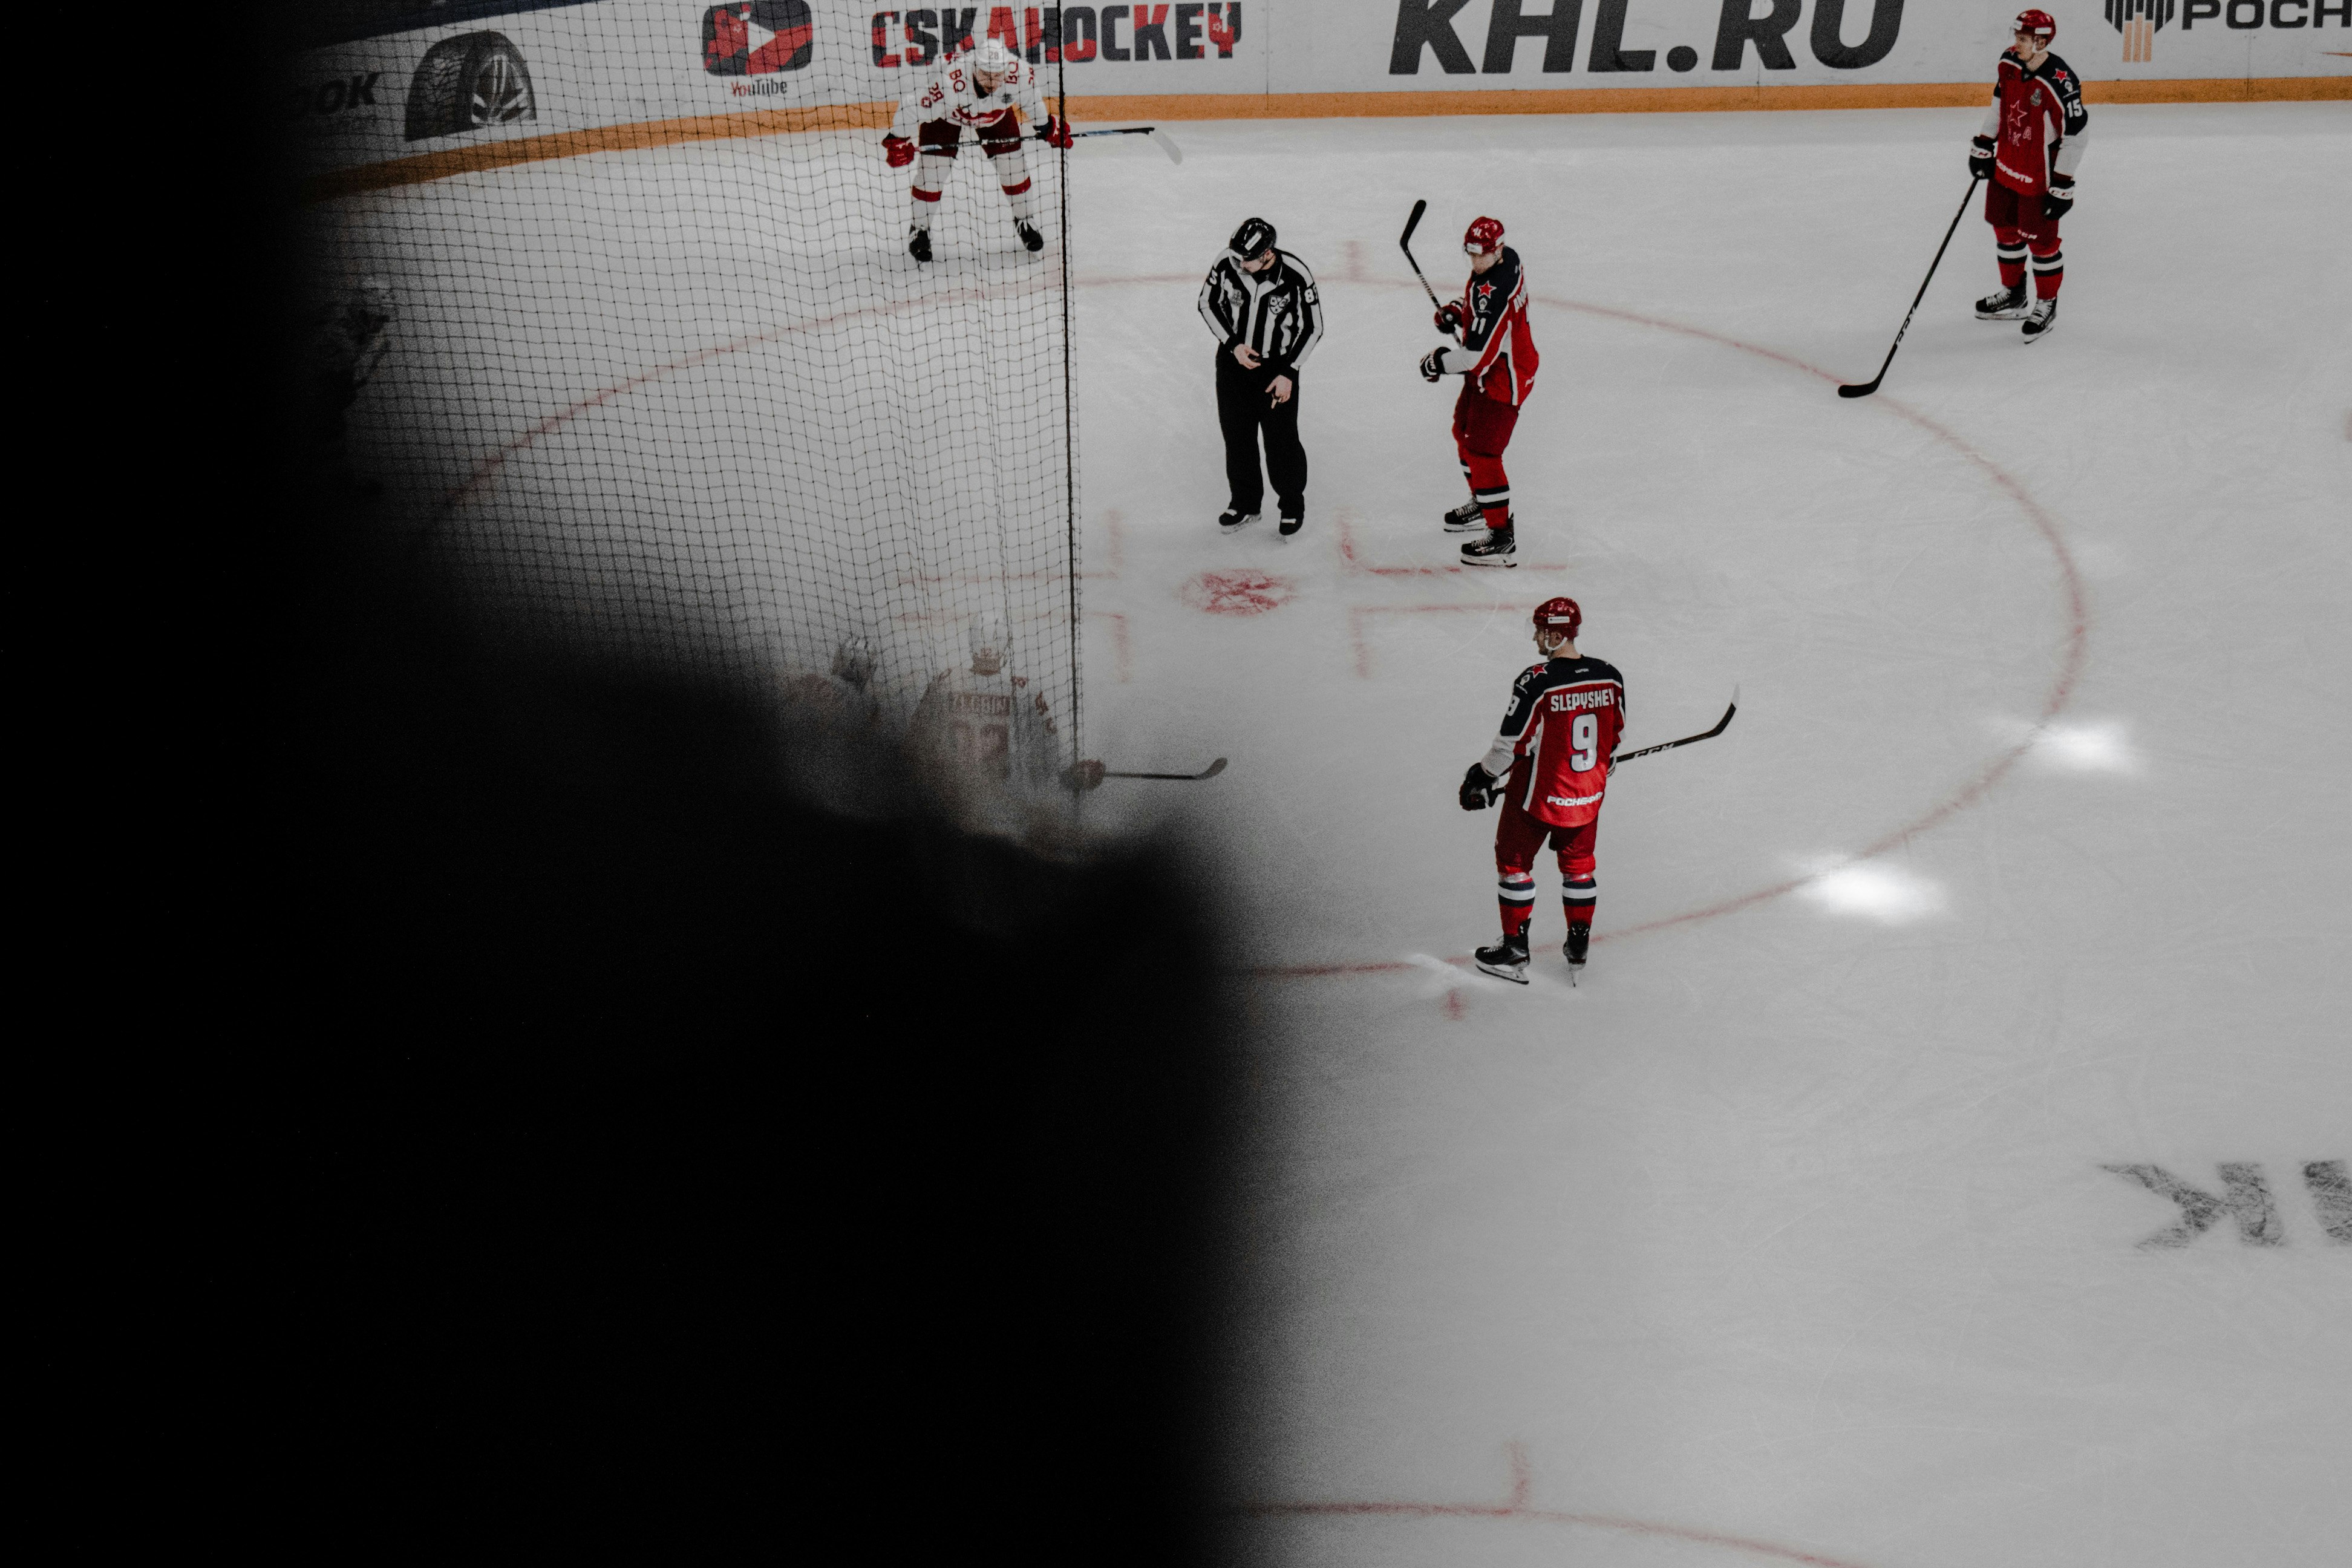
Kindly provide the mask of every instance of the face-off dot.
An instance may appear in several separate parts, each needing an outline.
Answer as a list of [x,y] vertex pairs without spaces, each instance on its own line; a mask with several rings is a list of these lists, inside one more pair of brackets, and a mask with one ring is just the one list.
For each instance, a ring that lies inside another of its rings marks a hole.
[[1204,573],[1186,583],[1179,591],[1181,600],[1194,608],[1213,615],[1255,616],[1277,608],[1296,595],[1296,585],[1289,580],[1250,568]]

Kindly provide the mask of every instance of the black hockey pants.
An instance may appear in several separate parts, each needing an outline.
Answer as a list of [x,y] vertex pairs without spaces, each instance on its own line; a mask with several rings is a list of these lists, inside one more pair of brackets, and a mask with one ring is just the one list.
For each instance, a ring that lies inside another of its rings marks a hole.
[[[1271,405],[1269,386],[1274,374],[1265,367],[1254,371],[1243,368],[1225,349],[1217,353],[1216,389],[1231,506],[1245,513],[1262,511],[1266,479],[1270,479],[1279,506],[1301,516],[1308,463],[1298,436],[1299,376],[1290,371],[1293,391],[1288,401]],[[1258,432],[1264,431],[1265,479],[1260,473]]]

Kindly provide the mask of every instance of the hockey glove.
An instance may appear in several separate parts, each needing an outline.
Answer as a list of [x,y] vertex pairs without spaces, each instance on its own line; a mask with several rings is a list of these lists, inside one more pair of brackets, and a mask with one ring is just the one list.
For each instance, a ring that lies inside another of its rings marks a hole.
[[1066,149],[1072,146],[1072,134],[1068,122],[1050,113],[1045,126],[1039,135],[1039,140],[1047,145],[1060,149]]
[[1464,318],[1462,308],[1458,302],[1449,302],[1436,312],[1434,320],[1435,328],[1443,334],[1458,338],[1461,333]]
[[2045,219],[2054,220],[2063,219],[2070,211],[2074,199],[2074,181],[2072,176],[2053,173],[2050,178],[2050,187],[2042,198],[2042,215]]
[[1475,812],[1485,809],[1491,805],[1498,790],[1498,782],[1479,763],[1474,763],[1466,772],[1458,792],[1458,800],[1463,810]]
[[1974,179],[1989,179],[1992,177],[1995,159],[1995,143],[1990,137],[1980,134],[1973,137],[1969,159],[1969,172]]
[[913,163],[916,155],[915,144],[911,140],[892,134],[886,134],[882,143],[890,167],[902,168]]
[[1421,360],[1419,368],[1425,380],[1433,384],[1441,380],[1443,374],[1441,356],[1443,349],[1433,349]]

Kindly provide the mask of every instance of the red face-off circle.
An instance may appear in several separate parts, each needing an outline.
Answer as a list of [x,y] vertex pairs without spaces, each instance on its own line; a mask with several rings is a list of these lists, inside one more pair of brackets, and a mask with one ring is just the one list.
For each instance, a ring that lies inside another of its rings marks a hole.
[[1178,594],[1182,602],[1194,608],[1213,615],[1252,616],[1265,613],[1284,605],[1296,595],[1296,585],[1288,580],[1261,571],[1240,569],[1204,573],[1184,584]]

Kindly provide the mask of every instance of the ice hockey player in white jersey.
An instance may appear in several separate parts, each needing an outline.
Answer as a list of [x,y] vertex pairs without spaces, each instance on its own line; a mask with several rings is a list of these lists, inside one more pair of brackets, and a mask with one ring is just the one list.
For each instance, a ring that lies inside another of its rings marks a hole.
[[829,674],[805,672],[786,678],[783,695],[790,705],[820,725],[853,736],[879,736],[882,729],[882,707],[875,688],[876,652],[868,637],[852,633],[838,643]]
[[919,263],[931,260],[930,223],[964,131],[970,129],[991,162],[1012,210],[1018,237],[1029,251],[1040,251],[1045,238],[1036,226],[1038,202],[1027,167],[1018,111],[1040,129],[1040,140],[1059,149],[1072,145],[1068,123],[1046,110],[1035,68],[992,37],[971,51],[946,57],[933,76],[917,76],[908,86],[883,144],[891,168],[914,165],[908,251]]
[[1059,765],[1059,731],[1045,695],[1006,667],[1011,644],[1003,616],[988,612],[974,618],[970,630],[971,665],[943,671],[931,681],[917,709],[908,737],[926,770],[951,793],[970,805],[1043,793],[1054,787]]

